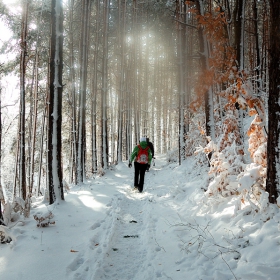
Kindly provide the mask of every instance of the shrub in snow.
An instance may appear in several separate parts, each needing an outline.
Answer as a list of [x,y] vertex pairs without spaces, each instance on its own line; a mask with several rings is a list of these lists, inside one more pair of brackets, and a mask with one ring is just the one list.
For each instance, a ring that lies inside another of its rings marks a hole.
[[4,205],[4,207],[3,216],[5,225],[7,225],[11,222],[9,221],[12,221],[12,214],[13,210],[11,204],[10,205],[9,201],[6,201]]
[[55,221],[53,220],[54,216],[52,212],[48,210],[44,211],[42,211],[35,214],[34,217],[34,218],[37,222],[37,227],[44,227],[48,226],[52,224],[55,224]]
[[12,207],[15,213],[19,212],[19,213],[24,215],[24,217],[29,217],[30,213],[31,205],[31,194],[28,194],[26,200],[23,200],[23,199],[19,197],[15,197],[13,202]]
[[206,195],[211,196],[224,196],[234,195],[238,194],[238,187],[237,176],[242,172],[244,167],[243,158],[243,149],[241,143],[238,124],[236,116],[229,110],[221,126],[221,133],[217,140],[217,144],[210,141],[205,148],[203,148],[204,153],[209,154],[211,151],[210,169],[209,174],[213,176],[211,181],[206,192]]
[[263,122],[259,115],[255,115],[255,117],[250,126],[247,133],[249,137],[249,149],[250,155],[254,163],[261,165],[266,168],[266,145],[267,141],[263,127]]
[[195,147],[202,146],[206,146],[207,142],[206,134],[204,129],[205,123],[205,115],[200,113],[196,113],[192,119],[190,120],[189,127],[189,131],[185,137],[185,154],[186,156],[190,156],[194,154],[195,152]]
[[99,166],[97,171],[97,175],[101,177],[105,175],[105,170],[100,166]]
[[244,207],[247,204],[251,205],[256,211],[264,212],[268,206],[268,194],[265,190],[266,178],[266,173],[267,159],[266,152],[267,142],[263,127],[263,122],[260,116],[256,115],[250,126],[248,130],[249,142],[249,150],[251,158],[253,163],[247,165],[244,171],[240,174],[239,178],[239,189],[241,198],[240,201],[242,203],[237,204],[237,209],[241,209],[243,203]]
[[166,158],[166,159],[168,163],[173,162],[177,162],[179,158],[179,149],[173,149],[175,150],[171,150],[167,151]]
[[5,226],[1,225],[0,226],[0,242],[3,243],[10,243],[12,240],[12,238],[10,234],[9,233],[9,228]]
[[70,187],[68,183],[67,184],[66,180],[63,180],[63,189],[66,191],[70,191]]
[[224,197],[227,196],[234,195],[238,194],[238,186],[237,177],[243,169],[242,155],[238,154],[239,148],[234,141],[230,146],[225,147],[222,152],[219,152],[217,146],[214,151],[211,158],[210,165],[210,169],[209,174],[213,175],[213,179],[210,183],[207,190],[206,195],[212,196],[215,195],[220,195]]

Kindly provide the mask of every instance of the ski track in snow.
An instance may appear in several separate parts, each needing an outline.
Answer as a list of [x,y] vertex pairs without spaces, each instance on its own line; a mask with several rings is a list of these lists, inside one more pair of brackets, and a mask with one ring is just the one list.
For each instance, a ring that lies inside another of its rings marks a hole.
[[[115,195],[107,206],[108,208],[105,219],[100,221],[97,221],[90,227],[93,232],[89,245],[90,252],[84,252],[77,256],[68,267],[68,277],[73,274],[71,278],[77,280],[86,280],[84,279],[97,280],[107,279],[114,280],[126,280],[137,279],[146,280],[162,278],[163,274],[162,269],[154,267],[153,261],[156,256],[163,249],[157,244],[156,237],[156,224],[159,218],[153,215],[153,209],[155,201],[154,195],[150,192],[155,184],[159,166],[152,169],[146,174],[143,194],[132,191],[132,186],[128,187],[123,193]],[[131,183],[134,178],[129,178]],[[127,180],[122,183],[128,184]],[[162,279],[169,279],[167,276]]]
[[[145,223],[143,220],[143,214],[144,208],[143,201],[134,198],[137,194],[130,196],[132,197],[119,196],[116,201],[116,205],[109,214],[112,218],[112,223],[110,228],[106,230],[106,238],[107,242],[102,258],[99,263],[98,267],[93,279],[112,279],[121,280],[124,274],[128,279],[133,279],[135,275],[141,270],[141,265],[145,260],[147,252],[143,250],[144,236],[139,235],[143,230]],[[134,258],[135,254],[138,258]]]
[[[107,218],[112,221],[104,223],[111,226],[104,229],[103,243],[106,244],[100,252],[100,257],[96,263],[96,267],[92,279],[112,279],[116,280],[135,279],[151,279],[152,274],[154,279],[161,277],[161,273],[155,269],[149,261],[155,257],[156,252],[162,250],[154,241],[155,246],[151,249],[150,240],[154,239],[155,231],[156,217],[152,217],[151,208],[152,195],[144,191],[142,194],[134,192],[129,188],[124,195],[117,195],[113,200]],[[152,171],[146,175],[144,188],[148,188],[150,184],[148,178]],[[124,274],[126,278],[124,279]]]

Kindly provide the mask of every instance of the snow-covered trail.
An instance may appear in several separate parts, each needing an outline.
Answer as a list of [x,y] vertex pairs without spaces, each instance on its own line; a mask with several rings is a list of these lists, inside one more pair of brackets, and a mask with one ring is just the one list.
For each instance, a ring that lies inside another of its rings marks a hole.
[[[65,201],[50,206],[40,197],[33,202],[30,218],[19,217],[9,229],[13,242],[0,245],[0,280],[158,280],[199,280],[245,280],[258,279],[280,280],[279,246],[280,214],[278,208],[272,208],[276,213],[271,220],[260,214],[250,214],[246,208],[235,213],[236,197],[225,198],[218,203],[215,199],[210,203],[203,193],[209,181],[208,168],[194,158],[187,158],[180,166],[176,163],[166,163],[164,156],[156,158],[156,165],[146,174],[143,194],[132,192],[133,185],[134,169],[129,169],[125,161],[107,170],[104,176],[91,179],[83,184],[73,186],[65,195]],[[50,210],[54,215],[55,223],[45,228],[38,228],[32,216],[38,212],[49,213]]]
[[[174,189],[174,184],[176,184],[176,178],[172,178],[172,170],[168,176],[165,174],[170,170],[162,170],[166,165],[164,157],[156,159],[156,163],[145,176],[145,182],[143,194],[132,191],[133,185],[134,168],[129,169],[124,166],[120,166],[116,168],[108,178],[100,178],[100,184],[107,180],[108,184],[116,185],[119,191],[112,196],[110,201],[107,205],[107,210],[104,216],[91,226],[92,231],[87,250],[81,254],[71,263],[68,275],[69,279],[83,279],[97,280],[101,279],[120,280],[182,279],[183,265],[179,262],[176,266],[175,262],[177,259],[181,241],[178,239],[178,248],[171,248],[173,243],[168,244],[168,240],[169,236],[167,231],[162,232],[162,228],[169,228],[169,220],[178,219],[176,209],[172,210],[169,205],[163,201],[170,196],[170,190],[166,185],[170,184],[170,189]],[[178,278],[168,276],[171,264],[174,264],[174,272]],[[176,257],[171,255],[176,251]],[[166,181],[166,177],[171,179]],[[121,173],[117,172],[119,168]],[[164,176],[161,172],[165,172]]]
[[[73,186],[65,194],[65,200],[55,205],[49,205],[40,198],[33,202],[31,213],[30,217],[15,225],[11,231],[14,242],[5,245],[0,251],[0,279],[7,280],[100,280],[104,279],[115,280],[162,280],[167,279],[180,280],[185,279],[189,269],[185,251],[182,247],[186,233],[174,225],[181,221],[181,213],[191,213],[188,209],[196,206],[193,186],[200,192],[200,187],[203,181],[194,174],[201,171],[194,170],[192,161],[179,168],[177,163],[167,164],[164,156],[158,156],[150,171],[145,174],[144,193],[136,193],[132,191],[134,174],[134,168],[128,168],[127,162],[123,162],[108,170],[104,176],[89,180],[83,184]],[[37,228],[33,215],[39,213],[45,213],[50,211],[54,214],[55,224],[45,228]]]
[[[132,186],[130,186],[123,191],[123,193],[116,195],[110,204],[111,208],[107,215],[106,219],[104,223],[102,243],[106,244],[99,256],[94,272],[92,279],[113,279],[117,280],[132,279],[156,279],[162,277],[162,268],[154,266],[153,261],[157,254],[163,249],[157,244],[156,235],[156,224],[159,218],[153,214],[154,201],[153,194],[150,192],[156,183],[156,178],[161,168],[164,164],[164,160],[157,160],[156,166],[146,173],[145,180],[144,192],[140,194],[132,191]],[[131,177],[131,182],[133,182],[133,177]],[[133,175],[133,171],[129,173]]]
[[145,245],[146,238],[152,238],[152,234],[147,227],[146,218],[144,212],[148,210],[145,203],[147,200],[143,201],[142,199],[136,198],[132,193],[131,197],[122,196],[118,196],[114,203],[115,204],[107,218],[112,221],[106,223],[109,227],[105,228],[104,235],[106,246],[97,266],[97,269],[92,279],[123,279],[124,274],[129,279],[133,279],[138,272],[142,273],[143,269],[142,265],[147,258],[148,250]]

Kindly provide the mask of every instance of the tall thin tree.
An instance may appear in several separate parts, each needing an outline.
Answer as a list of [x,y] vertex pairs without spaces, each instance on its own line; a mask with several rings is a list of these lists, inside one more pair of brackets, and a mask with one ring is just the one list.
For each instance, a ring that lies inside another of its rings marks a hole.
[[29,0],[26,0],[23,4],[22,14],[21,31],[21,40],[20,45],[21,49],[20,62],[20,110],[19,133],[19,188],[23,199],[26,199],[26,174],[25,151],[25,93],[26,67],[27,45],[27,29],[28,25],[27,24],[28,16]]
[[267,152],[267,175],[266,188],[269,194],[269,201],[272,203],[276,203],[280,190],[280,106],[279,102],[280,96],[280,47],[279,49],[280,41],[280,2],[277,0],[270,0],[271,18],[270,43],[270,55],[269,78],[269,87],[268,110],[268,129]]
[[108,54],[109,22],[109,16],[110,0],[104,0],[103,2],[104,6],[103,9],[104,13],[103,18],[104,22],[103,29],[103,51],[102,74],[102,101],[101,105],[102,119],[102,133],[101,131],[102,139],[102,165],[106,170],[108,166],[108,137],[107,132],[108,134],[107,125],[107,106],[108,84]]
[[49,187],[49,194],[50,204],[64,200],[63,185],[62,180],[63,176],[61,148],[61,135],[62,113],[62,83],[63,49],[62,50],[63,42],[63,19],[62,0],[52,0],[51,11],[51,35],[50,58],[49,102],[48,131],[48,165]]
[[78,153],[77,160],[78,160],[77,167],[77,182],[79,183],[83,182],[86,176],[85,171],[86,146],[86,95],[87,77],[88,55],[88,44],[89,28],[89,24],[91,5],[91,0],[84,0],[82,4],[82,30],[81,34],[80,57],[80,66],[81,64],[80,73],[80,97],[79,104],[78,127],[78,150],[77,148]]
[[[0,84],[0,225],[5,225],[2,210],[2,202],[4,206],[5,201],[3,192],[2,183],[2,171],[2,144],[2,111],[1,107],[2,95],[2,88]],[[2,71],[2,65],[0,65],[0,75]]]

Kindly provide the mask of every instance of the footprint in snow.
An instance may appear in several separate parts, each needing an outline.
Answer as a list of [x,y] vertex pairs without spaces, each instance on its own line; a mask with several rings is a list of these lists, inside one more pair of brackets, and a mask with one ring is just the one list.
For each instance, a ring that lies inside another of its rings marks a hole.
[[71,271],[75,271],[84,263],[84,259],[83,258],[79,256],[80,257],[76,257],[67,268],[69,268],[67,269]]
[[98,223],[94,223],[90,228],[92,230],[94,230],[100,227],[101,225],[101,223],[97,222]]

